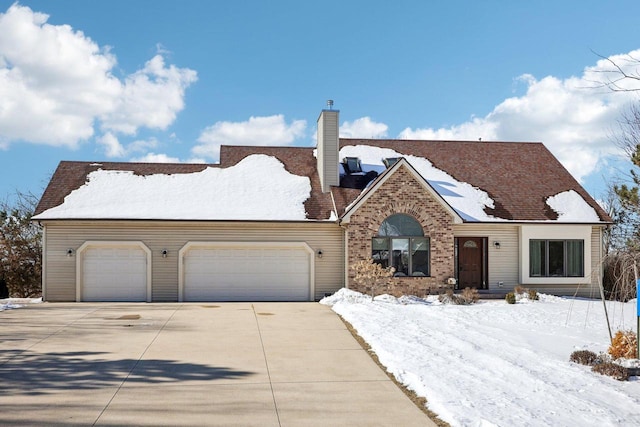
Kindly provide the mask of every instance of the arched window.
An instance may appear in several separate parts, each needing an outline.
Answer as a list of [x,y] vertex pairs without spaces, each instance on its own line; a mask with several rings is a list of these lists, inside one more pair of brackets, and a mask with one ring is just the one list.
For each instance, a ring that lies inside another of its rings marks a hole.
[[372,239],[372,259],[384,267],[391,266],[395,268],[395,276],[430,276],[430,239],[424,236],[424,232],[419,222],[411,216],[404,214],[393,214],[384,220],[379,228],[378,235]]

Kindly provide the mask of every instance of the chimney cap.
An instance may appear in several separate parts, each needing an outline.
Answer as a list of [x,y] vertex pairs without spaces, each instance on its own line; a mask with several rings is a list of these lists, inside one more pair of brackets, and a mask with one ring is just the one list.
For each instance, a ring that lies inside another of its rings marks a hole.
[[331,110],[334,104],[334,101],[331,99],[330,99],[326,101],[327,107]]

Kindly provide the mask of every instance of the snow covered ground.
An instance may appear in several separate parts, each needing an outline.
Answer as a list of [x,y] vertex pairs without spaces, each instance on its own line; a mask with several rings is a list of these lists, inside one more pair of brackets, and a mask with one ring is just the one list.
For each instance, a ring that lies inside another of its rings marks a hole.
[[[484,301],[468,306],[443,305],[434,297],[425,300],[413,297],[396,298],[386,295],[377,297],[373,303],[368,296],[344,289],[321,301],[351,323],[377,354],[381,362],[399,381],[426,398],[430,409],[454,426],[640,426],[640,379],[634,376],[626,383],[591,372],[590,368],[570,362],[569,357],[574,350],[588,349],[598,353],[607,351],[609,341],[602,302],[589,300],[541,295],[539,301],[520,300],[515,306],[502,301]],[[626,304],[610,302],[608,308],[613,329],[636,329],[636,306],[634,300]]]
[[11,309],[22,308],[26,304],[42,303],[42,298],[8,298],[6,299],[0,299],[0,311]]

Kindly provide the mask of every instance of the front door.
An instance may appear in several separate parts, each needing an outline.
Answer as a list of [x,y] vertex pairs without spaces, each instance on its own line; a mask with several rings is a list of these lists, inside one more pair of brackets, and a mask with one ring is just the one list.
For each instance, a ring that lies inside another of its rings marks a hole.
[[456,240],[458,251],[457,263],[458,267],[458,287],[461,289],[468,287],[480,289],[484,288],[486,283],[485,274],[485,262],[486,238],[478,237],[458,237]]

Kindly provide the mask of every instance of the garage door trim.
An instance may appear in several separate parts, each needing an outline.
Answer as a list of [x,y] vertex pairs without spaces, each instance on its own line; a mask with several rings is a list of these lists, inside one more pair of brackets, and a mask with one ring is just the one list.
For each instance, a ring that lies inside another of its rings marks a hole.
[[146,255],[146,302],[151,302],[152,288],[152,267],[151,263],[152,259],[152,252],[143,242],[139,241],[86,241],[77,249],[76,254],[76,302],[82,302],[82,294],[84,271],[83,272],[84,259],[83,254],[87,249],[94,248],[111,248],[115,247],[138,248],[143,250]]
[[185,277],[184,264],[184,259],[189,250],[193,249],[214,248],[244,248],[248,247],[253,249],[270,248],[289,248],[302,249],[308,254],[309,270],[309,301],[314,301],[315,293],[315,251],[305,242],[286,242],[281,241],[277,242],[267,241],[256,242],[248,241],[210,241],[202,242],[192,241],[185,244],[179,251],[178,280],[178,294],[179,302],[184,302],[184,296]]

